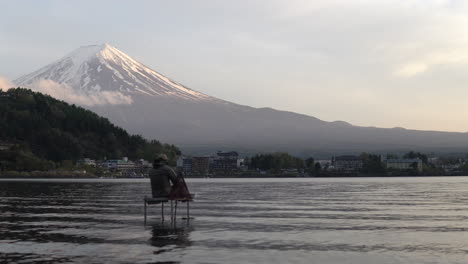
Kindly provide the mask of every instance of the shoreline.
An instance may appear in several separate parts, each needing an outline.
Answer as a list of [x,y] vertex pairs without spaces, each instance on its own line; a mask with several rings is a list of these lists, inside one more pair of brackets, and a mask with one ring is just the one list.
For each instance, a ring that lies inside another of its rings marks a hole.
[[[468,177],[468,175],[416,175],[394,176],[387,176],[365,175],[361,175],[357,176],[356,175],[352,176],[320,176],[306,177],[276,176],[254,177],[231,177],[227,176],[213,177],[183,177],[188,180],[194,179],[197,180],[224,179],[240,179],[238,180],[247,179],[312,179],[341,179],[372,178],[435,178]],[[150,179],[148,178],[130,178],[120,177],[116,178],[96,177],[54,177],[0,177],[0,181],[21,181],[38,180],[42,181],[53,180],[89,180],[104,181],[108,180],[110,181],[114,180],[117,181],[121,180],[125,181],[132,180],[140,180],[145,181]]]

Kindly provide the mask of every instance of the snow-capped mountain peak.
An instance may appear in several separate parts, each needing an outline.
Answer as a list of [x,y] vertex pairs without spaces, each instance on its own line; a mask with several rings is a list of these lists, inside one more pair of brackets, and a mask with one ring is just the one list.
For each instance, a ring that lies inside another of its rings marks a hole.
[[137,94],[149,96],[154,96],[175,97],[190,100],[214,100],[214,98],[186,87],[149,68],[116,48],[108,44],[96,45],[82,46],[68,54],[62,58],[30,74],[18,78],[15,82],[18,85],[27,87],[40,80],[50,80],[62,84],[66,84],[79,91],[89,93],[94,93],[104,91],[117,91],[129,95]]

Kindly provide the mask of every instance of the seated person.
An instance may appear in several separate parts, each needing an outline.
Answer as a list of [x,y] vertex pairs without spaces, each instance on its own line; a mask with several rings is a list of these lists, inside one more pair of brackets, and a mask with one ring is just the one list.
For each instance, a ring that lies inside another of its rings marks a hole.
[[162,197],[168,197],[171,190],[171,182],[173,186],[177,181],[177,176],[173,169],[168,165],[168,159],[165,154],[161,154],[156,157],[153,163],[153,169],[149,172],[149,176],[151,181],[152,194],[153,198]]

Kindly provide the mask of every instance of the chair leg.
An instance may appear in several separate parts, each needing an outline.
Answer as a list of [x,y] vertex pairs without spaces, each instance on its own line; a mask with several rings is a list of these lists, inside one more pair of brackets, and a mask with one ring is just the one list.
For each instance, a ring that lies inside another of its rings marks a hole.
[[177,213],[177,205],[178,203],[176,199],[175,203],[175,207],[174,218],[174,223],[176,221]]
[[161,214],[162,222],[164,222],[164,202],[162,202],[161,205]]
[[146,198],[144,201],[144,223],[146,226],[147,218],[147,207]]
[[173,208],[173,202],[171,199],[171,220],[172,222],[174,217]]

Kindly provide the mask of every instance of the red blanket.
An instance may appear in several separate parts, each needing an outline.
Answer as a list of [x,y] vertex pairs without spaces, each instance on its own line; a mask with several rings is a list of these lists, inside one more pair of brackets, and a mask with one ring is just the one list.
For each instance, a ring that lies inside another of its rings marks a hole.
[[169,194],[169,199],[172,200],[192,200],[193,198],[189,191],[185,181],[183,177],[179,177],[174,185],[173,185]]

